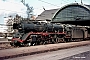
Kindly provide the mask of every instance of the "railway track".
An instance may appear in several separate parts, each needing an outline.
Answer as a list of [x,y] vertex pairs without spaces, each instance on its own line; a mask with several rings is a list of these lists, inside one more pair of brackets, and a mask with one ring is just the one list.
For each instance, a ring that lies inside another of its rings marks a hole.
[[[10,42],[12,41],[0,41],[0,50],[8,49],[17,48],[21,48],[19,46],[15,47],[10,45]],[[79,42],[79,40],[75,41],[71,41],[67,42],[66,43],[72,42]],[[60,43],[64,43],[66,42],[63,41],[58,42]],[[45,45],[49,44],[47,43],[45,44],[44,45]],[[42,45],[44,44],[40,44]],[[51,44],[51,43],[50,42],[50,44]],[[55,44],[55,43],[54,42],[54,44]],[[27,46],[26,45],[26,47],[27,47]],[[30,46],[29,45],[29,47],[30,47]]]
[[9,49],[14,48],[14,47],[10,45],[10,42],[12,41],[0,41],[0,50]]

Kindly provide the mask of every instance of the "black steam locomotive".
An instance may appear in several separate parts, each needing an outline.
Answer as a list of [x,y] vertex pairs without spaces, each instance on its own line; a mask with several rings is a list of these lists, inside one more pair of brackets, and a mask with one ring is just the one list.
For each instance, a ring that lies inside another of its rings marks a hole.
[[80,39],[78,40],[83,40],[88,38],[88,30],[84,27],[70,26],[60,24],[50,23],[44,23],[40,22],[42,23],[35,21],[34,22],[30,22],[28,23],[22,22],[18,24],[16,23],[13,24],[13,29],[17,29],[19,31],[17,32],[13,35],[13,36],[12,40],[10,44],[13,46],[27,46],[36,45],[50,43],[54,43],[65,42]]

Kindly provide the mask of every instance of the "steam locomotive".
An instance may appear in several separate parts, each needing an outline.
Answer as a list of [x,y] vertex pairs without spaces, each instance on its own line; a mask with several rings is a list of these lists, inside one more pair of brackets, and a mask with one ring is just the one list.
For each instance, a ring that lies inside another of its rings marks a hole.
[[37,45],[41,44],[54,43],[64,42],[71,41],[76,41],[77,39],[80,40],[84,40],[90,37],[88,37],[88,32],[87,28],[83,27],[73,26],[69,26],[60,24],[50,23],[46,23],[34,21],[35,22],[24,23],[26,22],[17,23],[19,24],[15,23],[13,25],[13,29],[17,29],[18,31],[14,33],[12,40],[10,44],[12,45],[10,46],[26,46]]

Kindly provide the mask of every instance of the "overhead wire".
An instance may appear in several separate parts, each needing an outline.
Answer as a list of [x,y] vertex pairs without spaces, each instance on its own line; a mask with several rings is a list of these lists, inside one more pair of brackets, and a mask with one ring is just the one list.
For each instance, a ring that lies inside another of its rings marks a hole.
[[41,0],[37,0],[42,2],[45,3],[58,7],[61,7],[59,6],[48,2]]
[[[43,2],[44,3],[52,5],[57,7],[61,7],[59,6],[48,2],[41,0],[37,0]],[[65,3],[69,3],[69,0],[61,0]],[[61,4],[63,4],[62,1]],[[77,0],[75,0],[75,1],[76,1]]]

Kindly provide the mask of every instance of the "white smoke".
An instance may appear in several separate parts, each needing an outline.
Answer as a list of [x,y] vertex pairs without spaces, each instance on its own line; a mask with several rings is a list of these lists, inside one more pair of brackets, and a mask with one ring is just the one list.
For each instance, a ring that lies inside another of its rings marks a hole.
[[2,18],[7,17],[11,15],[14,16],[17,14],[21,16],[22,17],[26,17],[27,16],[26,11],[27,10],[26,6],[22,5],[24,4],[19,1],[15,0],[0,0],[0,24],[3,23],[4,23],[4,19]]

